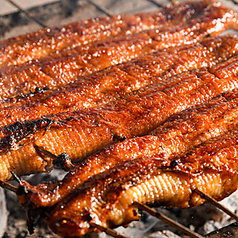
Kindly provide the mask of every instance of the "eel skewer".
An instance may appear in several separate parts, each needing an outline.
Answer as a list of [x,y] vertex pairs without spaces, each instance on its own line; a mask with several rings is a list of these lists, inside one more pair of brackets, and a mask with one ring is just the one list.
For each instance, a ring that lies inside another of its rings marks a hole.
[[[188,152],[174,158],[148,157],[144,157],[123,162],[111,170],[107,170],[103,172],[91,177],[79,187],[71,192],[60,202],[54,206],[46,210],[49,225],[54,232],[62,236],[71,237],[77,237],[82,236],[90,232],[98,231],[98,227],[91,225],[93,223],[105,228],[111,228],[127,224],[139,218],[139,214],[137,210],[138,204],[151,204],[171,206],[175,206],[185,208],[193,206],[197,206],[205,202],[203,194],[207,194],[217,200],[220,200],[235,191],[238,177],[237,172],[237,166],[238,132],[237,127],[228,131],[224,134],[206,141]],[[31,202],[29,195],[35,192],[27,189],[21,180],[17,193],[21,204],[27,208]],[[173,164],[175,158],[177,163]],[[198,194],[202,194],[201,198]]]
[[[173,168],[169,167],[171,161],[159,158],[150,159],[149,158],[133,160],[123,165],[91,178],[81,187],[70,194],[52,210],[49,216],[49,223],[51,228],[57,233],[65,235],[69,229],[73,229],[77,235],[82,235],[88,230],[92,229],[86,221],[88,217],[106,227],[112,227],[128,223],[132,220],[137,220],[135,208],[133,202],[146,203],[156,203],[160,205],[184,207],[197,206],[204,203],[204,199],[199,196],[194,189],[195,187],[218,200],[220,200],[235,191],[238,177],[236,168],[237,160],[237,131],[232,133],[227,137],[218,138],[208,142],[192,151],[192,155],[185,155],[181,158],[177,158],[178,164]],[[196,164],[192,163],[195,158]],[[211,155],[211,150],[215,153]]]
[[18,175],[40,172],[44,171],[47,164],[51,167],[50,161],[41,158],[37,153],[35,149],[35,145],[42,147],[52,153],[57,155],[66,152],[73,161],[78,161],[83,159],[101,149],[126,138],[145,135],[157,127],[171,116],[188,108],[204,102],[226,91],[234,89],[238,87],[237,69],[238,57],[236,56],[224,62],[208,69],[204,69],[189,71],[164,80],[163,84],[154,84],[142,89],[126,98],[119,100],[114,103],[104,105],[100,107],[90,108],[79,111],[57,114],[36,120],[20,122],[1,128],[0,133],[0,146],[1,152],[0,156],[1,180],[6,180],[11,178],[10,171],[14,171]]
[[[140,208],[138,209],[143,210],[167,223],[191,237],[196,238],[202,238],[202,236],[201,236],[195,232],[192,231],[186,227],[181,224],[180,224],[166,216],[162,214],[157,212],[153,209],[147,206],[137,202],[134,202],[134,206]],[[104,227],[93,222],[90,222],[90,226],[95,227],[98,231],[103,232],[105,232],[110,235],[117,238],[128,238],[118,233],[112,229]],[[0,187],[8,189],[19,194],[20,189],[14,186],[7,182],[0,181]],[[28,215],[28,229],[31,234],[33,234],[34,233],[33,224],[31,220],[30,221]],[[18,183],[21,188],[27,193],[29,192],[21,182],[21,179],[20,181],[18,177],[17,179]],[[199,192],[203,194],[200,190]],[[227,209],[224,210],[227,211]],[[22,196],[22,191],[21,194]]]
[[[218,63],[226,60],[230,57],[238,53],[238,39],[237,35],[227,35],[229,36],[213,37],[207,38],[198,43],[176,47],[146,55],[125,63],[108,68],[94,74],[92,74],[66,86],[59,91],[55,91],[49,90],[41,95],[45,94],[44,98],[34,97],[29,101],[22,101],[22,104],[14,103],[11,107],[2,108],[0,112],[0,127],[13,123],[17,121],[31,120],[39,118],[46,115],[62,112],[73,111],[85,108],[93,107],[112,102],[127,95],[133,91],[152,83],[163,83],[167,77],[189,70],[196,68],[207,67],[211,67]],[[2,105],[6,105],[5,101]]]
[[[53,206],[63,199],[70,193],[79,187],[92,176],[103,172],[128,161],[144,157],[152,157],[156,156],[165,159],[169,158],[172,160],[171,165],[176,166],[177,161],[173,158],[190,150],[194,147],[214,137],[222,135],[232,128],[236,127],[238,122],[238,89],[225,93],[197,107],[186,110],[171,117],[167,122],[160,126],[149,135],[134,138],[118,143],[91,156],[71,170],[62,181],[46,184],[40,184],[34,187],[25,181],[22,182],[26,189],[33,192],[29,196],[28,200],[31,201],[33,207],[48,207]],[[53,156],[40,147],[37,148],[41,156],[50,156],[55,162],[58,156]],[[58,160],[62,160],[61,156]]]
[[[62,236],[71,237],[82,236],[90,232],[97,231],[89,223],[94,222],[101,226],[111,228],[127,224],[139,218],[139,214],[134,203],[151,204],[171,206],[186,208],[200,205],[205,202],[204,198],[197,194],[196,188],[217,200],[222,199],[235,191],[238,178],[237,169],[237,151],[238,147],[237,140],[238,130],[235,128],[222,135],[212,139],[194,148],[189,152],[174,158],[178,162],[175,166],[171,164],[172,160],[170,158],[152,157],[144,157],[128,161],[117,166],[112,169],[91,177],[82,185],[70,193],[60,202],[53,207],[49,209],[48,221],[49,225],[54,232]],[[19,200],[24,206],[26,201],[24,195],[20,195]]]

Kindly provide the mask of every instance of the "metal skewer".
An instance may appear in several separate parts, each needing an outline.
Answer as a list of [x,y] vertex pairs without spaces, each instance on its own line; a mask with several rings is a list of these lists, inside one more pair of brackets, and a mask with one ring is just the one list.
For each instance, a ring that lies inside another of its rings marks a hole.
[[202,197],[200,198],[203,198],[221,210],[233,218],[237,221],[238,221],[238,216],[234,213],[221,204],[213,198],[201,191],[196,188],[194,191]]
[[129,238],[125,236],[124,236],[109,228],[104,227],[93,222],[90,222],[90,225],[96,228],[102,232],[106,232],[107,234],[112,236],[116,238]]
[[134,205],[140,209],[145,211],[152,215],[153,216],[160,219],[161,220],[169,224],[179,230],[193,238],[204,238],[204,237],[195,232],[192,231],[188,228],[166,216],[163,214],[162,214],[147,206],[137,202],[134,202]]

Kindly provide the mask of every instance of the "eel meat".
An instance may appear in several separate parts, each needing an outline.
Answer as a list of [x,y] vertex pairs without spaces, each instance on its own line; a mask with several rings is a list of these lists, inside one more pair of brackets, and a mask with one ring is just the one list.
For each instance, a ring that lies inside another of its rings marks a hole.
[[[207,35],[219,34],[229,28],[238,29],[238,20],[237,13],[215,1],[199,1],[195,2],[186,2],[170,7],[166,7],[161,11],[154,13],[146,13],[141,22],[135,22],[135,29],[137,25],[143,30],[143,22],[149,30],[136,34],[126,35],[110,38],[104,38],[100,41],[94,41],[90,44],[82,45],[72,50],[60,52],[35,60],[35,58],[28,59],[25,64],[20,64],[10,67],[4,67],[0,69],[0,99],[5,99],[20,96],[41,90],[60,88],[70,82],[75,81],[80,77],[102,69],[108,66],[129,60],[134,57],[145,54],[146,52],[158,49],[194,42],[202,39]],[[30,52],[41,55],[41,53],[31,47],[39,47],[40,51],[44,52],[44,48],[41,43],[46,44],[45,52],[53,48],[55,50],[67,40],[73,41],[70,36],[66,34],[67,38],[62,38],[54,31],[49,31],[50,39],[54,44],[48,46],[48,38],[46,39],[40,34],[33,33],[33,40],[36,34],[40,44],[31,41],[31,37],[24,36],[20,37],[24,45],[15,42],[10,50],[2,53],[5,56],[10,57],[10,52],[14,52],[20,58],[21,52],[27,54],[27,57],[32,57]],[[69,32],[78,37],[82,37],[80,33],[76,34],[79,26],[76,31]],[[126,32],[132,27],[133,21],[131,23]],[[119,17],[112,17],[112,22]],[[68,33],[68,29],[62,34]],[[80,29],[83,29],[83,22]],[[130,24],[127,21],[126,26]],[[0,56],[1,56],[1,46],[0,48]],[[25,49],[26,45],[29,49]],[[90,27],[88,29],[90,33]]]
[[36,119],[46,115],[79,110],[85,108],[93,107],[112,102],[121,98],[132,92],[152,83],[160,83],[161,78],[167,78],[184,71],[205,67],[211,67],[218,63],[226,60],[232,56],[238,54],[238,37],[236,33],[232,35],[219,36],[206,38],[201,41],[192,44],[173,47],[162,51],[158,51],[140,57],[131,61],[116,65],[105,69],[99,72],[92,74],[66,86],[57,91],[48,90],[45,98],[41,99],[37,97],[34,103],[31,96],[30,104],[26,103],[19,105],[16,102],[11,105],[0,110],[0,127],[17,122]]
[[39,208],[40,207],[50,207],[56,204],[79,187],[92,176],[104,172],[128,161],[145,157],[156,157],[169,160],[176,162],[174,158],[209,140],[216,137],[224,135],[230,130],[238,127],[238,89],[235,90],[224,93],[206,102],[195,107],[190,108],[172,116],[163,124],[154,130],[150,134],[140,137],[136,137],[113,145],[108,148],[102,150],[95,155],[92,155],[82,162],[76,165],[67,175],[63,180],[53,183],[46,184],[42,183],[37,186],[33,186],[22,180],[22,184],[27,190],[32,192],[27,197],[27,201],[31,201],[31,207]]
[[6,180],[12,177],[10,171],[14,171],[18,175],[41,172],[46,169],[47,164],[52,167],[49,160],[41,158],[35,149],[35,145],[43,148],[56,155],[66,152],[73,161],[78,161],[84,159],[88,156],[122,139],[145,135],[157,127],[169,117],[190,107],[204,102],[226,91],[234,89],[238,87],[237,67],[238,61],[238,56],[234,56],[229,59],[210,68],[206,69],[194,70],[181,73],[164,80],[157,84],[155,83],[143,88],[131,95],[113,103],[103,105],[99,107],[87,108],[82,110],[71,112],[56,114],[34,120],[19,122],[0,128],[0,163],[1,173],[0,180]]

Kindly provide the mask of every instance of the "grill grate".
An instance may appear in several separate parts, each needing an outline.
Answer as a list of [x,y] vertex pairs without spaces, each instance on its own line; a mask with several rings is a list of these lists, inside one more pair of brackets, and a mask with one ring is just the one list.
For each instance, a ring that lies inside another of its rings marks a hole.
[[46,25],[36,18],[31,14],[27,11],[22,8],[17,4],[13,1],[11,0],[7,0],[9,3],[16,7],[19,11],[24,13],[27,17],[35,22],[39,25],[44,28],[47,27]]

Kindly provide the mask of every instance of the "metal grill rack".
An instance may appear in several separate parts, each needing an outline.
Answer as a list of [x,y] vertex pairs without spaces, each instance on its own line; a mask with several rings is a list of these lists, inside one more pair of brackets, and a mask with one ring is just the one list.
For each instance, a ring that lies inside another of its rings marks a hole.
[[[150,11],[158,9],[167,4],[172,4],[174,0],[93,0],[66,0],[56,1],[43,5],[28,9],[21,7],[21,1],[5,0],[10,4],[14,6],[17,10],[16,12],[0,16],[0,40],[15,36],[16,36],[20,33],[22,34],[40,29],[46,27],[50,27],[56,25],[65,24],[74,21],[79,21],[88,18],[107,16],[111,16],[115,14],[119,14],[132,13],[144,11]],[[145,211],[175,227],[191,237],[198,238],[202,238],[202,236],[188,229],[182,225],[146,206],[139,204],[134,204],[140,209]],[[206,236],[208,238],[231,237],[238,237],[238,226],[236,223],[219,231],[214,232]],[[237,221],[238,221],[238,217],[227,209],[206,195],[198,191],[196,192],[202,196],[202,197],[225,212]],[[113,230],[106,229],[95,224],[90,224],[114,237],[127,237],[117,233]],[[231,0],[224,3],[231,7],[238,10],[238,0]],[[223,236],[229,232],[230,236]],[[53,235],[48,237],[57,237]]]

